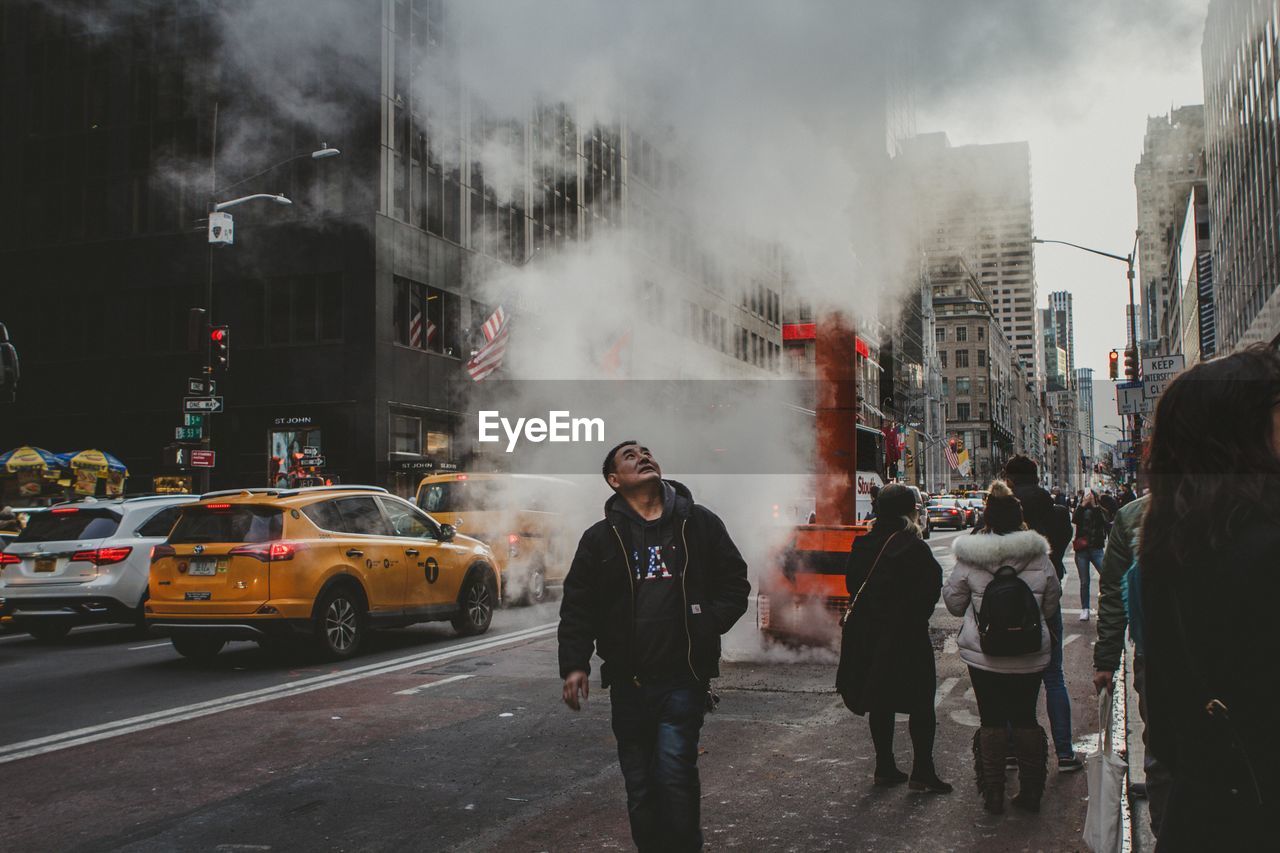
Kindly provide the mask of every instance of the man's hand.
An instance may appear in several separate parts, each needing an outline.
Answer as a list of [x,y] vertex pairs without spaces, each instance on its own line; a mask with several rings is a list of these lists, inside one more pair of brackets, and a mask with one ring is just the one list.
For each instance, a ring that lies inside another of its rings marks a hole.
[[589,678],[587,673],[583,671],[573,671],[565,679],[563,687],[563,702],[575,712],[581,709],[579,695],[584,702],[589,696]]
[[1110,671],[1095,671],[1092,681],[1095,688],[1096,692],[1101,693],[1104,689],[1108,691],[1113,691],[1114,685],[1114,673]]

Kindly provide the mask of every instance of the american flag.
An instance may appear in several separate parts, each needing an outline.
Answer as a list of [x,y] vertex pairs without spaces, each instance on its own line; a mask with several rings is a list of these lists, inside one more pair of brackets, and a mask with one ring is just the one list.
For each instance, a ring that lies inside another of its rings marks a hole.
[[411,347],[418,348],[422,348],[422,333],[423,317],[420,305],[415,302],[411,313],[409,337],[409,343]]
[[467,370],[474,381],[479,382],[501,366],[509,335],[509,328],[503,311],[500,306],[485,323],[483,329],[488,342],[470,360],[467,365]]
[[948,442],[944,446],[944,455],[949,466],[953,469],[957,469],[959,466],[959,460],[954,450]]
[[482,329],[487,342],[492,342],[502,330],[505,326],[506,320],[505,314],[503,309],[500,305],[483,325]]

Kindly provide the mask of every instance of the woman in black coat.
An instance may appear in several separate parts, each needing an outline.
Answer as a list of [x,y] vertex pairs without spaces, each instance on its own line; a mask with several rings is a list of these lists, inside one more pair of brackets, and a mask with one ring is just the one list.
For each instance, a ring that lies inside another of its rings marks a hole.
[[1193,366],[1170,383],[1157,405],[1146,465],[1152,490],[1140,530],[1139,566],[1141,571],[1148,747],[1171,772],[1172,782],[1163,822],[1157,829],[1157,851],[1276,849],[1275,814],[1280,802],[1276,768],[1280,761],[1280,711],[1274,677],[1279,646],[1274,623],[1274,593],[1280,550],[1280,353],[1261,345]]
[[[953,787],[937,778],[932,755],[936,724],[934,708],[937,675],[928,626],[941,592],[942,570],[915,523],[915,496],[907,487],[892,483],[881,491],[875,503],[876,519],[870,533],[855,539],[847,562],[846,585],[857,601],[844,628],[836,688],[852,712],[868,716],[876,757],[874,784],[895,785],[909,780],[911,789],[949,794]],[[910,714],[909,730],[914,750],[913,768],[910,777],[897,768],[893,752],[895,713]]]

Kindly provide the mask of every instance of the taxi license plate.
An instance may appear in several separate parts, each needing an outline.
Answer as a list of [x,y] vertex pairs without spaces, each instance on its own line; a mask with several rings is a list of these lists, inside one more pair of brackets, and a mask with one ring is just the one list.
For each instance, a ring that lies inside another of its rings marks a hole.
[[40,558],[35,560],[34,569],[35,572],[53,572],[56,570],[57,562],[56,558]]
[[216,574],[217,564],[216,558],[207,558],[203,559],[194,559],[190,561],[189,574],[193,576],[212,576]]

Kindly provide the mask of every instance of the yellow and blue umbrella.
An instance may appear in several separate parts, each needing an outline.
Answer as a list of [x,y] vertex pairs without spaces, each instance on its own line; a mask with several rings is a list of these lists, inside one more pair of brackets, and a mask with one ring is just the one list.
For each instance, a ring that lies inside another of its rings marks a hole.
[[0,454],[0,470],[12,473],[20,471],[52,471],[60,467],[60,462],[58,456],[41,448],[29,446],[24,446]]
[[73,471],[90,471],[100,478],[106,478],[110,472],[117,472],[128,475],[127,468],[121,461],[109,454],[98,450],[91,449],[72,453],[58,454],[56,458],[63,467]]

